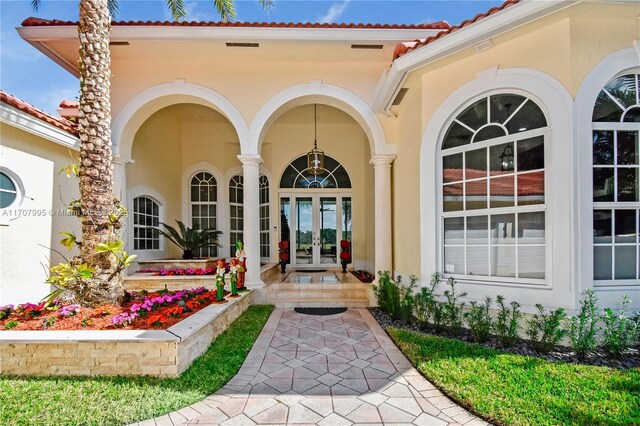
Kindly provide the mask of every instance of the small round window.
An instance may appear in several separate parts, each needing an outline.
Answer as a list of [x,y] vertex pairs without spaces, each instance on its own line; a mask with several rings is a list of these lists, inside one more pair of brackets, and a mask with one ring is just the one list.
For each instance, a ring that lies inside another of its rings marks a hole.
[[0,208],[6,208],[12,205],[17,199],[18,195],[17,187],[15,183],[8,175],[3,172],[0,172]]

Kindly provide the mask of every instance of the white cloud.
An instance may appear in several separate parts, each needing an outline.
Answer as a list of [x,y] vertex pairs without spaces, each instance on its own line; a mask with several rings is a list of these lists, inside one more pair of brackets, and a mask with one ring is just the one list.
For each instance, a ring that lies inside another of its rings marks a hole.
[[337,3],[333,3],[325,15],[318,17],[318,21],[322,23],[333,23],[343,15],[347,8],[351,0],[347,0]]

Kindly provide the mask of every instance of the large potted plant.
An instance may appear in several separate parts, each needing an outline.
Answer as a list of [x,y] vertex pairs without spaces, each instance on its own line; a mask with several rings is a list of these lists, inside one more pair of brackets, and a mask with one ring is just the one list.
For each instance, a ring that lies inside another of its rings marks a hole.
[[194,251],[205,247],[220,246],[217,241],[222,232],[211,228],[197,229],[186,227],[183,222],[176,220],[179,227],[178,229],[164,223],[159,223],[166,229],[152,228],[164,236],[170,241],[183,250],[182,259],[194,259]]

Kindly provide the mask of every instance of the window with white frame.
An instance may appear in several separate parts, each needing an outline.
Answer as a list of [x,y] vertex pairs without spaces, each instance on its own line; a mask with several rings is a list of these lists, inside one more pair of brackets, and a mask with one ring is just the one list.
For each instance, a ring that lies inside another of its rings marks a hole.
[[17,202],[19,197],[18,186],[14,180],[8,174],[3,171],[0,174],[0,209],[4,209],[9,207],[13,205]]
[[626,73],[609,82],[598,95],[592,116],[593,188],[593,220],[594,256],[593,269],[594,279],[601,284],[614,280],[618,284],[623,280],[640,280],[639,244],[640,186],[639,180],[640,168],[639,138],[640,128],[640,75],[636,73]]
[[[191,178],[190,186],[191,227],[195,229],[207,229],[205,228],[217,229],[217,183],[215,178],[211,173],[205,172],[198,172]],[[199,249],[193,254],[197,257],[218,257],[218,246],[211,246]]]
[[260,204],[259,208],[260,212],[260,258],[267,260],[270,258],[270,236],[269,193],[269,180],[267,176],[261,174],[259,181],[259,198]]
[[160,224],[160,207],[158,203],[149,197],[145,196],[140,196],[133,199],[133,212],[134,250],[138,251],[149,250],[160,250],[160,234],[152,228],[158,228]]
[[230,256],[233,257],[236,251],[236,241],[240,240],[244,242],[243,235],[243,220],[244,216],[243,209],[243,175],[234,175],[229,182],[229,196],[230,218]]
[[466,107],[452,122],[446,132],[441,146],[442,168],[442,269],[446,274],[474,277],[495,277],[511,279],[544,280],[545,276],[545,242],[546,236],[545,213],[545,142],[548,129],[544,113],[532,99],[516,94],[496,94],[481,99]]

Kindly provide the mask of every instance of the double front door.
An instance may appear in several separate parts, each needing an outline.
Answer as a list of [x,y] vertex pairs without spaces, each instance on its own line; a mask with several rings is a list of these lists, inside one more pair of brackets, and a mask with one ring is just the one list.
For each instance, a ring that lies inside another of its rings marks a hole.
[[289,239],[290,245],[290,257],[291,265],[298,268],[337,267],[340,263],[340,240],[351,240],[351,195],[328,193],[320,193],[281,194],[281,228],[283,235],[283,239]]

